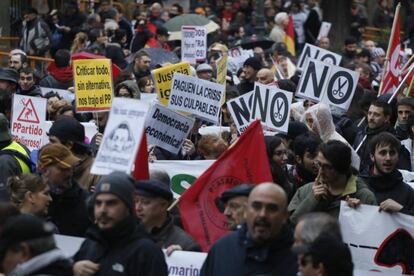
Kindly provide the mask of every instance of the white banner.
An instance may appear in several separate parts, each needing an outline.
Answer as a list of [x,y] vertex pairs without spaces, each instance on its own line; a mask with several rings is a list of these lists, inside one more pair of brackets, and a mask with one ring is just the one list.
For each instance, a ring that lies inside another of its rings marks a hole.
[[112,106],[101,144],[98,151],[96,158],[91,170],[91,174],[104,175],[108,174],[114,171],[122,171],[127,173],[131,172],[141,140],[144,130],[144,125],[147,112],[149,107],[147,103],[138,100],[125,98],[114,98]]
[[227,103],[227,107],[231,115],[239,133],[243,133],[250,123],[252,121],[251,116],[251,109],[254,91],[247,93],[243,95],[228,101]]
[[312,58],[326,63],[335,65],[339,65],[342,58],[342,56],[335,53],[319,47],[306,43],[299,60],[297,64],[297,69],[301,70],[305,67],[307,63],[309,58]]
[[219,84],[178,73],[175,73],[174,75],[168,107],[175,110],[186,112],[193,114],[208,121],[215,123],[218,123],[222,98],[224,97],[224,85]]
[[192,128],[195,121],[194,119],[187,117],[171,110],[159,104],[155,104],[148,113],[145,123],[145,129],[146,131],[148,144],[158,146],[175,154],[178,153]]
[[186,251],[174,251],[169,257],[165,255],[165,259],[168,267],[168,275],[171,276],[179,275],[196,276],[200,275],[201,268],[207,256],[207,253],[196,252]]
[[410,274],[414,272],[414,238],[414,217],[398,213],[379,212],[379,206],[374,206],[362,205],[355,209],[348,207],[346,203],[342,200],[339,220],[344,242],[349,245],[355,269],[367,271],[378,271],[388,273],[392,273],[393,275]]
[[32,97],[14,94],[13,99],[12,117],[11,132],[14,138],[14,140],[23,144],[30,150],[39,149],[42,145],[44,131],[43,126],[46,116],[47,100],[40,97]]
[[194,64],[199,61],[205,61],[207,54],[207,31],[205,27],[201,26],[181,26],[182,39],[181,56],[183,61],[187,61],[192,64]]
[[73,102],[75,98],[75,94],[67,90],[57,89],[56,88],[40,87],[42,96],[45,96],[47,93],[52,92],[56,93],[63,99],[71,103]]
[[273,86],[264,85],[256,82],[255,85],[252,103],[251,112],[252,119],[260,119],[269,129],[284,133],[287,133],[290,115],[290,105],[291,107],[293,93],[291,92],[285,91]]
[[167,161],[155,161],[149,164],[149,170],[152,171],[156,170],[161,171],[165,171],[169,176],[171,180],[171,191],[173,192],[174,198],[177,198],[190,187],[193,182],[212,164],[216,160],[193,160],[189,161],[173,160],[169,160]]

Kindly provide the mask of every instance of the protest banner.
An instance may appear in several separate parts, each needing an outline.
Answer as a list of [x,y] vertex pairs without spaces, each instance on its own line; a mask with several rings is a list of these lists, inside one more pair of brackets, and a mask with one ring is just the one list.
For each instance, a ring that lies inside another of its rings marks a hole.
[[331,25],[333,25],[329,22],[323,21],[320,27],[319,32],[317,38],[318,42],[322,37],[328,37],[329,32],[331,28]]
[[[167,106],[168,104],[171,88],[174,73],[176,72],[187,75],[191,75],[190,66],[188,62],[182,62],[177,64],[166,66],[156,69],[152,71],[152,75],[154,80],[155,87],[158,93],[158,98],[161,104]],[[141,95],[142,96],[143,92]]]
[[145,123],[145,129],[149,145],[154,145],[176,154],[178,153],[192,128],[195,121],[194,119],[187,117],[171,110],[159,104],[155,104],[148,113]]
[[171,191],[173,192],[174,198],[177,198],[188,189],[199,176],[206,171],[209,166],[213,164],[215,160],[193,160],[189,161],[179,160],[169,160],[167,161],[157,160],[148,164],[150,171],[163,171],[167,172],[171,180]]
[[74,80],[76,104],[76,112],[92,112],[109,110],[111,108],[113,93],[113,87],[111,73],[111,63],[110,59],[81,59],[73,61]]
[[297,69],[301,70],[305,67],[307,63],[309,58],[311,58],[327,63],[339,66],[342,56],[335,53],[319,47],[306,43],[299,60],[297,64]]
[[204,80],[199,79],[195,77],[185,75],[178,73],[174,73],[173,83],[171,87],[171,93],[168,107],[175,110],[186,112],[193,114],[208,121],[215,123],[218,123],[222,99],[224,96],[224,86],[219,84]]
[[[98,129],[95,123],[84,122],[80,123],[84,126],[85,130],[85,142],[89,144],[94,136],[98,131]],[[48,133],[53,123],[53,121],[45,121],[43,124],[43,133],[42,146],[43,146],[49,143],[49,138]]]
[[280,89],[274,86],[264,85],[256,82],[255,85],[251,109],[251,119],[260,119],[269,129],[284,133],[287,133],[288,129],[289,122],[290,116],[290,108],[292,101],[293,93],[286,91]]
[[200,275],[201,268],[207,256],[207,253],[194,252],[188,251],[182,251],[178,250],[173,252],[169,257],[165,255],[165,259],[168,267],[168,276],[181,276],[183,275],[188,276],[196,276]]
[[75,100],[75,94],[67,90],[51,88],[47,87],[40,87],[41,93],[44,98],[46,94],[50,92],[56,93],[63,99],[71,103]]
[[243,95],[228,101],[227,103],[227,107],[231,115],[239,133],[243,133],[250,123],[252,121],[251,116],[251,109],[254,91],[247,93]]
[[197,62],[205,60],[207,55],[207,29],[203,26],[182,26],[181,28],[182,38],[181,57],[183,61],[187,61],[192,64],[194,64]]
[[344,242],[349,245],[355,269],[367,271],[375,271],[387,273],[392,273],[392,275],[411,274],[414,272],[414,260],[413,256],[414,240],[414,217],[400,213],[395,213],[379,212],[379,206],[374,206],[362,205],[355,209],[348,207],[345,201],[341,201],[341,211],[340,209],[339,221]]
[[28,149],[32,150],[39,149],[42,145],[43,136],[44,132],[43,125],[46,118],[46,113],[47,101],[45,98],[25,96],[17,94],[13,94],[13,105],[12,114],[11,133],[15,141],[24,144]]
[[104,175],[108,174],[114,171],[123,171],[129,174],[132,170],[138,148],[142,138],[145,120],[148,109],[148,104],[139,100],[124,98],[114,98],[107,124],[97,155],[91,170],[91,174]]

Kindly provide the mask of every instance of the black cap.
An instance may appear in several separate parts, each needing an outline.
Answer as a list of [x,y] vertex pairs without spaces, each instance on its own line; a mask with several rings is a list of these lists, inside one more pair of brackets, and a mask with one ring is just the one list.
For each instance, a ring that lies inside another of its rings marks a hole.
[[146,197],[153,197],[151,198],[157,197],[165,199],[169,201],[173,199],[173,195],[168,184],[169,183],[165,183],[158,180],[145,180],[143,181],[138,181],[135,186],[135,193],[138,195]]
[[261,69],[262,67],[262,65],[260,59],[256,57],[250,57],[244,62],[243,66],[249,66],[256,70],[257,71]]
[[225,203],[232,198],[240,196],[244,196],[248,197],[254,186],[253,184],[243,184],[236,186],[223,192],[220,198],[223,203]]
[[157,28],[156,34],[159,35],[169,36],[169,34],[168,30],[164,27],[161,26]]
[[44,222],[43,220],[33,215],[22,214],[17,216],[9,218],[4,226],[3,230],[0,236],[0,254],[2,254],[11,246],[22,242],[45,237],[52,237],[54,228],[52,224]]
[[17,71],[11,68],[0,68],[0,80],[4,80],[12,82],[16,84],[18,83],[19,76]]
[[55,120],[49,130],[48,135],[55,136],[60,140],[67,141],[71,141],[84,146],[89,147],[84,143],[85,139],[85,129],[83,125],[72,116],[66,116],[64,115],[59,117],[56,121]]

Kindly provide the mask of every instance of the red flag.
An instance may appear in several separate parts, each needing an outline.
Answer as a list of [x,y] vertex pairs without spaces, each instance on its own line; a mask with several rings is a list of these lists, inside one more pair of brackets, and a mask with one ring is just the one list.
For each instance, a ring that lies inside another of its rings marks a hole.
[[293,21],[293,17],[291,16],[289,16],[289,20],[288,24],[286,28],[285,37],[285,43],[287,47],[288,52],[290,52],[290,54],[294,56],[296,55],[295,48],[295,38]]
[[137,180],[148,180],[149,178],[148,154],[147,147],[147,143],[146,134],[144,130],[143,136],[141,140],[140,146],[138,150],[134,166],[133,177]]
[[237,185],[244,183],[249,183],[258,184],[264,182],[272,181],[272,178],[266,153],[265,143],[262,129],[260,121],[254,121],[240,137],[236,144],[224,152],[192,185],[180,198],[180,204],[179,208],[184,228],[201,246],[204,251],[208,251],[215,241],[228,232],[226,225],[226,218],[219,210],[216,203],[222,192]]
[[382,84],[380,88],[379,94],[393,93],[396,89],[398,87],[400,74],[400,11],[400,5],[399,3],[396,9],[390,41],[389,46],[387,52],[387,59],[385,64],[383,77]]

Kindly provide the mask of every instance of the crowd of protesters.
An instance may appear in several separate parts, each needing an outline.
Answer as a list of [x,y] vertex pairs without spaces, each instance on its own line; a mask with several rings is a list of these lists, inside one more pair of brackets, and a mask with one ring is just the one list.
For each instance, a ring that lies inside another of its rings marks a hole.
[[[114,81],[114,96],[139,99],[145,94],[156,93],[150,67],[152,56],[144,49],[159,48],[180,54],[180,41],[169,41],[169,32],[164,26],[165,22],[184,13],[183,7],[177,3],[168,8],[159,3],[138,6],[129,19],[123,10],[109,1],[101,1],[90,15],[80,11],[78,1],[64,1],[62,10],[53,10],[42,16],[32,6],[24,10],[19,49],[10,50],[8,66],[0,69],[0,269],[6,275],[169,275],[165,259],[177,250],[202,251],[195,238],[184,231],[176,208],[168,209],[173,200],[170,178],[165,171],[151,171],[149,180],[137,182],[127,173],[115,172],[102,177],[89,173],[108,122],[109,111],[96,114],[77,113],[73,102],[68,102],[57,93],[42,94],[40,87],[45,87],[75,91],[71,55],[86,52],[107,57],[122,70]],[[354,267],[349,249],[343,242],[338,219],[341,199],[355,209],[361,204],[377,205],[380,211],[414,216],[414,189],[404,181],[400,170],[412,171],[414,167],[414,102],[409,93],[400,93],[388,104],[389,95],[377,96],[384,68],[386,48],[374,41],[362,39],[362,28],[368,25],[367,10],[362,1],[353,1],[349,15],[351,19],[350,35],[344,40],[341,66],[361,73],[351,107],[346,112],[331,108],[325,104],[294,98],[287,135],[278,133],[265,137],[266,151],[273,182],[256,185],[245,183],[223,192],[219,199],[230,232],[211,247],[201,270],[201,275],[298,275],[352,275]],[[317,0],[299,1],[264,1],[264,15],[259,15],[249,0],[227,1],[198,1],[192,11],[217,23],[221,28],[208,36],[209,44],[206,62],[191,65],[193,77],[216,82],[216,61],[235,47],[243,47],[243,40],[259,33],[257,16],[264,16],[264,32],[273,43],[270,47],[256,45],[253,56],[246,59],[240,68],[229,56],[225,100],[230,100],[253,90],[255,82],[278,87],[294,95],[301,76],[295,65],[306,42],[333,51],[329,37],[317,38],[324,13]],[[47,120],[54,121],[48,133],[50,143],[33,153],[23,145],[13,140],[10,130],[12,94],[47,98]],[[215,160],[237,141],[239,135],[225,103],[222,108],[221,125],[230,127],[230,131],[217,135],[200,135],[199,128],[207,123],[198,118],[178,155],[158,147],[149,146],[149,160]],[[72,259],[68,259],[57,247],[52,234],[82,237],[86,239]],[[393,8],[384,1],[379,1],[373,17],[373,25],[382,28],[391,27]],[[290,14],[294,20],[296,56],[289,52],[284,40]],[[29,66],[29,56],[50,56],[54,59],[45,72]],[[81,122],[94,122],[99,130],[89,142],[85,137],[85,129]]]

